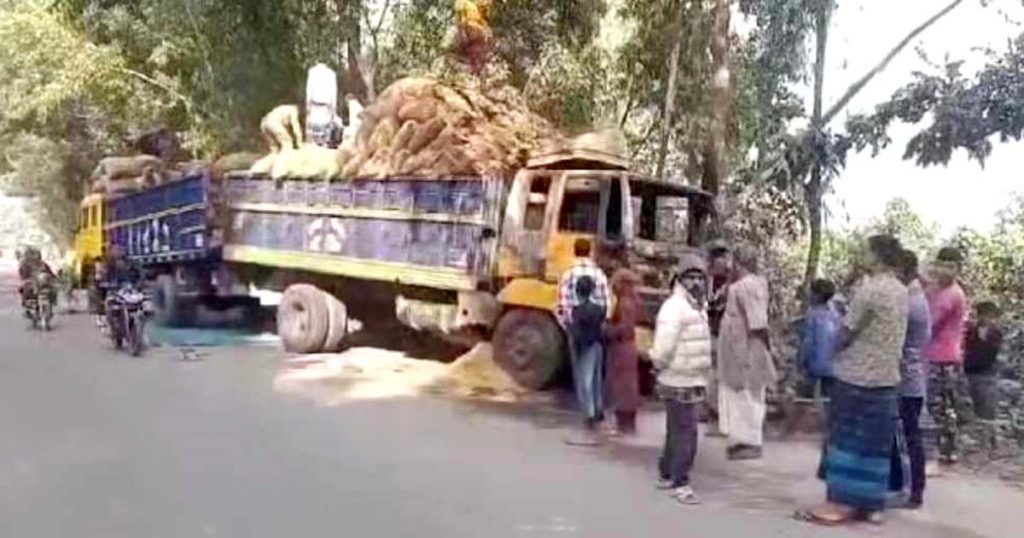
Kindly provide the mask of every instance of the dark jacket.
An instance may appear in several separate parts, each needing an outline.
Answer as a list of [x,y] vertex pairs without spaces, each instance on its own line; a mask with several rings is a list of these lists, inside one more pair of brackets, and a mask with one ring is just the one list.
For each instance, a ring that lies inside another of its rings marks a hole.
[[965,353],[964,370],[967,374],[980,375],[995,373],[998,355],[1001,349],[1003,341],[1003,333],[996,327],[990,327],[984,339],[981,334],[981,327],[972,324],[968,329],[965,341]]

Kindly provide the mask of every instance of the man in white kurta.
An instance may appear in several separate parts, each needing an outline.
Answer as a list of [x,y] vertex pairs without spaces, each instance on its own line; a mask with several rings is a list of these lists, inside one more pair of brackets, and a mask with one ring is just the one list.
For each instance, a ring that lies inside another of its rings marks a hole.
[[729,287],[725,310],[718,339],[718,360],[719,392],[718,397],[719,429],[728,439],[728,455],[730,459],[755,459],[760,457],[763,438],[763,425],[766,413],[766,387],[775,381],[776,373],[768,346],[768,282],[757,273],[757,252],[748,247],[740,247],[735,254],[738,280]]

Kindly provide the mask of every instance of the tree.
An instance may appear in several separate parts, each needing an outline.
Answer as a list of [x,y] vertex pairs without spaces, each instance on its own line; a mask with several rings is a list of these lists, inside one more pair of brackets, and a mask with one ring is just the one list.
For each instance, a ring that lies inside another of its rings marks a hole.
[[791,187],[799,187],[803,192],[810,235],[804,281],[806,288],[818,273],[821,249],[822,229],[824,216],[822,198],[829,188],[831,181],[845,165],[845,155],[853,142],[849,137],[833,133],[828,125],[865,86],[879,73],[915,38],[962,3],[962,0],[954,0],[914,28],[901,40],[873,67],[847,88],[839,99],[826,110],[823,105],[821,89],[825,78],[824,65],[830,16],[835,7],[834,0],[809,0],[808,8],[814,17],[814,33],[816,37],[813,110],[809,122],[809,127],[795,137],[782,137],[784,141],[771,159],[775,162],[767,167],[768,175]]
[[90,43],[82,33],[41,2],[20,1],[0,5],[0,39],[5,45],[0,51],[0,172],[4,176],[0,188],[33,196],[38,203],[32,204],[39,220],[54,239],[66,246],[74,226],[77,205],[86,179],[99,156],[123,147],[140,125],[165,117],[180,105],[180,98],[141,78],[131,70],[115,48]]
[[914,159],[919,166],[946,165],[956,149],[966,150],[968,157],[982,164],[993,149],[992,140],[997,138],[1001,141],[1020,140],[1024,132],[1024,54],[1024,33],[1009,43],[1007,50],[1000,54],[990,51],[987,65],[970,78],[962,74],[962,61],[949,61],[930,72],[914,72],[912,81],[896,92],[889,101],[879,104],[872,113],[853,116],[847,122],[847,128],[858,150],[870,147],[875,155],[892,142],[886,131],[894,121],[899,121],[917,125],[928,117],[928,122],[906,143],[904,159]]

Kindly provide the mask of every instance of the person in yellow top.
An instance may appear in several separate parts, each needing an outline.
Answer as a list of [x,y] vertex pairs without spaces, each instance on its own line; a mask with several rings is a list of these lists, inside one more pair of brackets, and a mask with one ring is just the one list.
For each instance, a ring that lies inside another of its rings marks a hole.
[[487,27],[487,19],[488,12],[492,4],[492,0],[455,0],[455,8],[458,24],[483,29]]
[[490,50],[491,32],[487,22],[487,16],[493,0],[455,0],[454,6],[457,24],[457,33],[455,47],[456,52],[465,60],[473,74],[479,74],[487,60]]

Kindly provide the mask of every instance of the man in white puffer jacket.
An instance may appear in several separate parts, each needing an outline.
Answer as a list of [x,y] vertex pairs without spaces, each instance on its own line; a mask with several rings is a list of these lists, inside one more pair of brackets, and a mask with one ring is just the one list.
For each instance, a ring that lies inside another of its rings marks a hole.
[[706,389],[712,366],[711,356],[712,344],[705,305],[707,284],[706,262],[699,254],[686,251],[672,280],[672,294],[661,307],[658,314],[653,346],[649,353],[653,365],[657,372],[657,390],[659,397],[665,401],[667,412],[667,433],[662,455],[659,461],[660,488],[672,490],[672,497],[683,504],[696,504],[698,500],[689,482],[689,475],[696,455],[698,438],[698,409],[706,398]]

